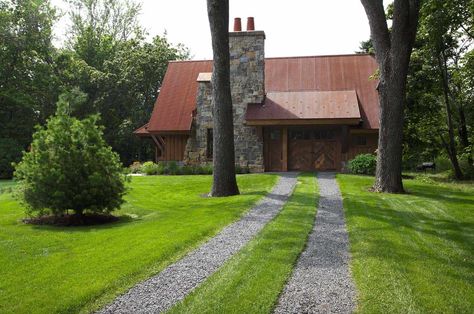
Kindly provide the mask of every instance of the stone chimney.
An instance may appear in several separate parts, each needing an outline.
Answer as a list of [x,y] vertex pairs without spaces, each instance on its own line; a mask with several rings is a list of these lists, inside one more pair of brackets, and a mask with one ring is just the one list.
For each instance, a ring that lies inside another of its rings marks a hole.
[[247,19],[247,31],[239,31],[241,28],[240,18],[236,18],[234,22],[234,32],[229,32],[230,64],[231,84],[234,100],[250,103],[262,102],[264,96],[265,48],[264,49],[265,39],[265,33],[262,31],[255,31],[255,24],[253,16]]
[[255,31],[255,22],[253,17],[248,17],[246,31],[242,31],[240,18],[234,19],[234,31],[229,33],[230,67],[230,77],[234,116],[234,129],[235,151],[236,163],[243,167],[247,167],[253,172],[263,171],[263,143],[259,131],[256,127],[245,126],[245,112],[249,103],[262,103],[265,96],[265,33],[262,31]]

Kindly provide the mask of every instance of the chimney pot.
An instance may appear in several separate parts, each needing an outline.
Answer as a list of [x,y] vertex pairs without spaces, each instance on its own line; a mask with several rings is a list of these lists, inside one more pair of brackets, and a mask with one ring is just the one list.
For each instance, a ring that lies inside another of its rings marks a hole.
[[254,17],[248,17],[247,20],[247,31],[253,31],[255,30]]
[[234,32],[238,32],[242,31],[241,20],[241,18],[236,17],[234,20]]

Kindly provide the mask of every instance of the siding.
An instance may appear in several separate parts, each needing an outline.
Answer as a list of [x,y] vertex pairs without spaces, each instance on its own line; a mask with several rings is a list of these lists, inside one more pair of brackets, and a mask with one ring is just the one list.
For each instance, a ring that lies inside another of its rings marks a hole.
[[188,137],[187,135],[168,135],[163,137],[165,143],[164,154],[158,160],[165,161],[182,161],[184,158],[184,152]]

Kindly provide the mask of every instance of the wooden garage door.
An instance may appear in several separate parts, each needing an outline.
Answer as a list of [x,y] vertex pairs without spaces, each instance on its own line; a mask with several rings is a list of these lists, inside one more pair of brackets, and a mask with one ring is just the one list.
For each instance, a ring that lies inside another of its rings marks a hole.
[[[316,170],[322,171],[329,170],[337,170],[337,160],[338,148],[339,146],[333,135],[329,133],[321,133],[320,131],[305,131],[305,133],[299,134],[290,134],[289,143],[289,170],[313,171]],[[321,134],[326,138],[321,139]]]

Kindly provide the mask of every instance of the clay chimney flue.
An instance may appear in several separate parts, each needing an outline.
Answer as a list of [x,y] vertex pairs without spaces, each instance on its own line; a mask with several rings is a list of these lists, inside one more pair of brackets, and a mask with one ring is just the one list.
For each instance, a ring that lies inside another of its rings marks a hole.
[[242,31],[241,20],[241,18],[236,17],[234,20],[234,27],[233,31],[236,32],[238,32]]
[[253,31],[255,30],[254,17],[248,17],[247,20],[247,31]]

